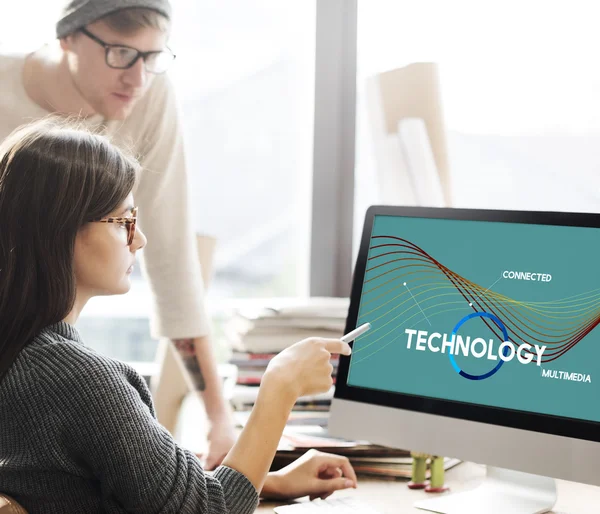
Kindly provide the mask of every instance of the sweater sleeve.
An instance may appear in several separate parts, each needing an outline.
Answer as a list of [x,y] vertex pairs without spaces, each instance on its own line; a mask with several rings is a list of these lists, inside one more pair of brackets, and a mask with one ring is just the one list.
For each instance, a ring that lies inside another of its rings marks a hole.
[[137,141],[138,157],[143,168],[134,196],[139,208],[139,225],[149,239],[143,253],[143,268],[153,292],[154,312],[151,328],[153,337],[181,338],[200,337],[208,334],[209,328],[204,302],[204,289],[189,205],[188,176],[184,151],[184,140],[177,101],[173,87],[166,76],[158,76],[155,81],[135,122],[143,131],[143,136]]
[[72,458],[83,465],[97,481],[102,497],[111,504],[118,503],[128,512],[150,514],[158,513],[235,514],[249,514],[255,511],[258,503],[258,494],[251,482],[242,474],[230,468],[222,466],[211,476],[203,471],[199,459],[191,452],[178,446],[168,431],[155,420],[149,392],[141,377],[131,370],[129,378],[123,371],[122,364],[99,357],[93,358],[87,357],[76,359],[60,381],[62,390],[57,391],[56,398],[62,399],[62,405],[58,405],[65,433],[65,444]]

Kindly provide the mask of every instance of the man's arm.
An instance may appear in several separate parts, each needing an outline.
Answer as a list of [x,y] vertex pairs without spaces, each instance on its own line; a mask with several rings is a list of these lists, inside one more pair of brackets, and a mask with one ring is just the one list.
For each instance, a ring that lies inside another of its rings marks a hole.
[[181,358],[190,380],[195,390],[201,392],[206,406],[207,414],[211,420],[223,419],[228,421],[232,421],[231,410],[223,396],[221,378],[219,377],[213,350],[209,337],[205,336],[200,338],[177,339],[172,341]]
[[207,467],[215,467],[234,444],[232,415],[224,398],[209,337],[210,329],[204,302],[204,288],[189,204],[188,177],[184,148],[184,141],[178,107],[173,89],[166,76],[156,78],[145,104],[140,106],[138,123],[145,128],[144,135],[138,143],[143,169],[134,197],[139,206],[139,226],[147,235],[148,243],[144,251],[144,270],[152,288],[155,313],[152,322],[152,335],[157,338],[164,337],[174,342],[182,359],[190,383],[201,392],[211,424]]
[[196,346],[200,346],[201,342],[203,343],[206,338],[199,338],[177,339],[172,342],[182,360],[185,369],[188,374],[188,378],[195,391],[204,391],[206,388],[206,382],[199,363],[201,359],[196,357]]
[[138,221],[148,240],[143,252],[143,269],[151,287],[154,312],[151,327],[152,336],[156,338],[183,339],[207,336],[210,330],[204,299],[204,289],[190,204],[189,180],[184,148],[184,141],[179,112],[173,89],[166,76],[158,76],[148,92],[143,104],[138,106],[134,123],[145,131],[135,146],[143,168],[134,192],[134,200],[139,206]]
[[208,336],[197,338],[179,339],[172,341],[182,361],[190,382],[196,391],[201,392],[207,414],[211,424],[209,435],[210,446],[205,465],[206,469],[211,470],[216,468],[221,462],[235,442],[234,424],[231,409],[223,395],[221,379],[219,375],[211,342]]

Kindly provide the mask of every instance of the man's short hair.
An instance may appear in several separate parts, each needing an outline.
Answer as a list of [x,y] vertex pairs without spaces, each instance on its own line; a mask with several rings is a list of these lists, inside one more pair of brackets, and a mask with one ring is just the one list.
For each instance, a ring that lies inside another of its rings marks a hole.
[[[68,0],[62,10],[61,17],[56,25],[56,36],[60,39],[76,32],[91,23],[103,19],[118,31],[131,32],[142,27],[152,26],[158,28],[163,27],[167,28],[171,17],[171,8],[169,0]],[[164,21],[159,21],[162,15]]]
[[100,19],[104,22],[112,29],[122,34],[131,34],[142,28],[152,28],[157,29],[163,32],[168,32],[170,28],[170,20],[160,13],[154,10],[143,8],[130,8],[117,11],[107,15]]

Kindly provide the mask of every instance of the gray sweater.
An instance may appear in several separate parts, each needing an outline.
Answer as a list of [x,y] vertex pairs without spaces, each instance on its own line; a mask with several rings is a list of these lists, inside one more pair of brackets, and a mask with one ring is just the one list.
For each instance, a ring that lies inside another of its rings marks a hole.
[[75,327],[61,322],[46,329],[23,349],[0,384],[0,491],[14,497],[31,513],[161,513],[244,514],[254,512],[258,503],[257,491],[244,475],[221,465],[211,477],[204,472],[197,457],[176,444],[168,431],[157,422],[150,393],[143,379],[128,365],[101,355],[84,345]]

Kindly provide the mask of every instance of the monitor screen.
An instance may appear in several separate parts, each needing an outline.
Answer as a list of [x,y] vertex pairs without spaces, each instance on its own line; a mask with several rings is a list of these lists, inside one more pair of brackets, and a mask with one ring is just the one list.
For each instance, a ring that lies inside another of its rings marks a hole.
[[[600,360],[600,237],[600,229],[592,226],[564,226],[557,224],[465,219],[446,219],[449,210],[445,210],[445,217],[418,217],[371,213],[365,229],[353,292],[354,312],[353,327],[369,321],[372,329],[354,341],[352,354],[342,371],[345,379],[341,396],[350,397],[346,386],[363,390],[359,397],[377,398],[377,392],[386,392],[376,403],[390,404],[390,394],[419,397],[419,409],[436,413],[454,413],[453,409],[431,407],[427,399],[442,401],[594,422],[600,422],[600,373],[596,373]],[[487,417],[462,409],[461,416],[484,421]],[[546,431],[543,419],[534,428]],[[502,413],[496,412],[496,421],[503,422]],[[408,401],[398,406],[417,408]],[[511,425],[522,426],[516,417]]]

